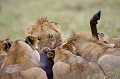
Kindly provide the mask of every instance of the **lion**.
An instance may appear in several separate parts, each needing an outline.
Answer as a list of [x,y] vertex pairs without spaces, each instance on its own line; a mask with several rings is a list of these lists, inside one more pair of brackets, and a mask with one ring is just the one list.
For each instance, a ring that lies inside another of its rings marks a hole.
[[[104,75],[100,67],[96,64],[92,62],[88,62],[83,58],[79,56],[77,56],[74,54],[76,49],[75,48],[72,44],[67,43],[63,43],[62,45],[55,48],[54,52],[51,52],[54,50],[49,50],[51,51],[47,52],[47,56],[50,58],[53,58],[54,63],[53,68],[53,78],[56,79],[84,79],[91,78],[93,75],[95,78],[95,74],[98,79],[101,75],[104,76]],[[97,75],[98,74],[100,75]]]
[[46,71],[48,79],[49,79],[51,78],[53,73],[52,72],[52,67],[54,63],[53,62],[53,61],[46,56],[47,55],[43,53],[43,49],[46,47],[51,47],[49,48],[54,49],[58,44],[62,42],[60,27],[60,25],[58,23],[54,22],[50,22],[47,20],[47,16],[46,18],[41,18],[33,25],[28,28],[25,32],[27,36],[29,35],[37,37],[39,41],[38,46],[40,48],[38,48],[40,55],[41,60],[40,58],[41,68],[42,68]]
[[[50,47],[52,50],[54,47],[54,45],[60,42],[62,42],[61,33],[60,29],[60,25],[58,23],[54,22],[50,22],[47,20],[47,16],[46,18],[40,18],[36,23],[36,24],[31,26],[25,31],[26,35],[31,35],[37,37],[39,41],[38,45],[39,49],[40,52],[42,48],[45,47]],[[40,53],[42,53],[41,51]]]
[[40,68],[40,56],[38,51],[37,50],[38,46],[37,48],[38,39],[35,37],[31,36],[27,36],[25,40],[18,40],[14,41],[12,45],[11,44],[10,48],[8,48],[6,47],[7,43],[7,42],[1,45],[6,45],[1,49],[7,50],[9,51],[3,51],[7,53],[8,53],[6,58],[4,60],[1,67],[0,75],[1,79],[47,79],[47,78],[46,74],[44,70]]
[[96,39],[96,38],[91,35],[91,33],[83,31],[79,32],[81,33],[76,33],[74,30],[69,37],[64,41],[68,43],[69,43],[75,46],[76,50],[76,55],[82,56],[84,58],[90,60],[88,61],[96,62],[99,58],[100,56],[104,54],[107,50],[107,49],[112,48],[114,48],[112,46],[101,41]]
[[65,41],[65,42],[73,45],[74,47],[75,45],[76,50],[75,54],[80,56],[87,60],[88,62],[92,62],[96,63],[100,65],[102,69],[105,73],[110,71],[115,70],[120,66],[120,63],[116,61],[120,60],[120,48],[114,48],[110,46],[112,45],[108,44],[107,44],[101,41],[96,39],[96,38],[91,35],[92,34],[87,32],[81,31],[80,33],[72,32],[72,33]]

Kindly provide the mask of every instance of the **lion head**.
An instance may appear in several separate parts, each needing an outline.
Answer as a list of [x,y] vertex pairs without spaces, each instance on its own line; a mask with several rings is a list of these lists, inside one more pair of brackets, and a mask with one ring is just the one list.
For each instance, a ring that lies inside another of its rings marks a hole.
[[98,33],[98,34],[100,41],[105,42],[103,43],[109,44],[115,48],[120,48],[120,38],[113,38],[108,35],[103,34],[105,33],[99,32]]
[[[0,51],[5,50],[1,48],[5,48],[1,46],[4,46],[6,45],[7,48],[7,45],[9,49],[10,45],[14,42],[13,41],[9,39],[4,39],[6,40],[0,40]],[[6,43],[8,44],[5,44]]]
[[39,51],[40,50],[44,47],[49,47],[53,49],[55,44],[61,42],[62,40],[60,30],[60,25],[58,23],[52,22],[50,22],[46,19],[48,18],[40,18],[36,23],[36,24],[31,26],[25,31],[26,35],[31,35],[37,37],[39,41],[39,45],[38,43],[39,47]]

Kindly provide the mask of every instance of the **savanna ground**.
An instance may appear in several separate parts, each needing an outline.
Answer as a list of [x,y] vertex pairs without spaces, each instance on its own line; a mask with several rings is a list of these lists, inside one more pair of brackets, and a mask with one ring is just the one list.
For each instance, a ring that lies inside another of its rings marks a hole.
[[30,26],[33,24],[35,24],[37,20],[41,17],[47,17],[49,21],[54,21],[60,24],[62,32],[62,36],[64,40],[69,34],[70,34],[71,30],[82,31],[90,31],[89,21],[90,19],[93,15],[94,14],[100,10],[101,10],[101,19],[97,22],[100,23],[96,26],[98,26],[98,30],[103,32],[113,37],[119,37],[120,35],[120,0],[0,0],[0,39],[4,39],[7,38],[15,40],[16,39],[21,39],[25,38],[25,30]]

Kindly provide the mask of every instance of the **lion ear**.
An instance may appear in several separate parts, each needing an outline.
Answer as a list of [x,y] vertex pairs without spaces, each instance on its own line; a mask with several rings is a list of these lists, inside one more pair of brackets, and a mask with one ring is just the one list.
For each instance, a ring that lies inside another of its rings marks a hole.
[[68,50],[74,54],[76,54],[75,51],[76,50],[75,46],[71,45],[73,44],[67,43],[63,45],[62,48]]
[[31,36],[27,36],[25,40],[26,43],[30,45],[33,49],[38,49],[37,44],[38,44],[38,40],[37,37]]
[[98,34],[101,38],[105,36],[104,33],[103,33],[99,31]]
[[3,42],[1,45],[1,51],[3,51],[8,52],[11,46],[11,43],[7,42]]

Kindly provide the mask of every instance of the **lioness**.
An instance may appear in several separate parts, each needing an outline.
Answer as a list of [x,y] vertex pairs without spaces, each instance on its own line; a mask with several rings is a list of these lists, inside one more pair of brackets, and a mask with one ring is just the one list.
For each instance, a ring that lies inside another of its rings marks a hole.
[[[48,18],[41,18],[35,23],[37,24],[33,25],[30,27],[25,31],[26,35],[31,35],[37,37],[39,40],[39,45],[38,43],[39,50],[40,52],[42,48],[45,47],[50,47],[52,50],[54,47],[54,45],[60,42],[62,42],[61,34],[60,29],[60,25],[58,23],[54,22],[50,22],[46,19]],[[41,51],[40,53],[42,53]]]
[[[53,66],[53,78],[56,79],[80,79],[95,78],[99,78],[101,74],[102,76],[103,74],[103,73],[101,69],[100,69],[98,65],[92,62],[89,62],[89,63],[83,58],[79,56],[77,56],[74,54],[76,49],[75,48],[74,46],[69,43],[65,43],[60,46],[54,49],[56,50],[53,52],[51,52],[51,51],[47,53],[47,54],[49,58],[53,58],[55,64]],[[95,75],[98,74],[100,75]]]
[[40,60],[41,66],[46,72],[47,74],[47,76],[49,79],[53,76],[52,73],[53,75],[52,71],[52,67],[54,63],[52,63],[54,62],[45,55],[47,54],[44,54],[42,50],[45,48],[43,47],[51,47],[49,48],[53,49],[61,42],[62,42],[61,34],[60,29],[60,25],[58,23],[54,22],[50,22],[46,19],[48,18],[40,18],[35,24],[31,26],[25,31],[26,35],[31,35],[37,37],[39,41],[38,45],[39,49],[39,51],[41,58]]
[[[38,41],[36,37],[31,36],[27,36],[25,40],[24,42],[24,40],[20,40],[14,41],[14,43],[12,44],[10,48],[7,48],[3,46],[2,50],[3,49],[5,50],[9,49],[9,50],[5,52],[8,52],[8,54],[4,61],[3,62],[1,67],[1,71],[0,73],[1,79],[47,79],[46,73],[40,68],[40,57],[38,51],[36,50]],[[9,43],[4,43],[4,45],[7,44]]]
[[99,40],[98,40],[89,33],[87,32],[81,32],[79,33],[73,32],[70,36],[65,42],[66,42],[73,45],[74,47],[75,45],[76,50],[75,54],[80,56],[86,59],[88,62],[91,61],[99,64],[105,73],[112,70],[117,69],[119,66],[120,68],[120,63],[118,62],[120,59],[120,48],[114,48],[110,46],[112,45],[108,44],[107,44]]

